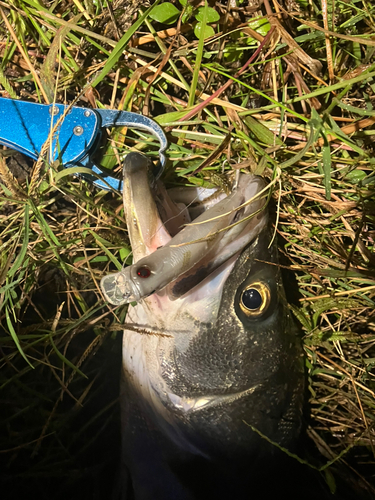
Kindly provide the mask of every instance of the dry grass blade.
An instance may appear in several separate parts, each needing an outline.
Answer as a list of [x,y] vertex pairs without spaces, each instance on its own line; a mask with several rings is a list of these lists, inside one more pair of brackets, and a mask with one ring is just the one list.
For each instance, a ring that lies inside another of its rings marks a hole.
[[329,31],[328,18],[328,4],[327,0],[322,0],[322,4],[323,22],[324,28],[326,31],[325,36],[326,50],[327,65],[328,69],[329,78],[331,82],[334,80],[334,74],[332,54],[332,50],[330,36],[327,31]]
[[45,103],[49,104],[48,96],[45,92],[38,75],[33,66],[30,62],[29,58],[23,48],[17,37],[2,8],[0,6],[0,12],[4,22],[7,28],[18,48],[23,57],[23,58],[27,65],[30,71],[38,85],[40,91],[44,97]]
[[5,184],[5,185],[12,195],[17,199],[26,199],[26,193],[25,193],[15,177],[12,173],[7,166],[4,157],[0,156],[0,173],[1,179]]

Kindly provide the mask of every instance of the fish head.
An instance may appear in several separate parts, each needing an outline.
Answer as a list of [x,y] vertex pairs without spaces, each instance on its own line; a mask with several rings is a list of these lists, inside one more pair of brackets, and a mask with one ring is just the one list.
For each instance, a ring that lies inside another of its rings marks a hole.
[[[164,270],[177,259],[175,252],[183,247],[188,249],[202,239],[214,239],[214,243],[201,248],[191,267],[176,266],[167,283],[153,293],[144,293],[135,305],[130,305],[124,330],[123,353],[124,378],[128,393],[137,399],[137,404],[156,428],[182,449],[208,456],[246,454],[250,449],[255,455],[265,442],[260,434],[282,446],[288,446],[300,431],[303,394],[303,364],[301,344],[288,309],[277,259],[277,249],[272,240],[264,199],[258,196],[265,187],[264,180],[242,173],[234,197],[220,195],[212,206],[200,216],[210,224],[215,217],[226,217],[220,236],[200,223],[186,226],[188,208],[172,203],[163,185],[152,185],[144,157],[128,155],[124,170],[124,205],[134,257],[135,277],[139,271],[159,269],[160,262],[153,263],[153,258],[167,248],[172,262],[166,260]],[[130,400],[123,402],[125,413]],[[253,202],[245,205],[252,196]],[[183,255],[181,262],[189,258]]]
[[[260,450],[264,450],[264,441],[256,431],[281,446],[292,449],[300,433],[304,386],[303,356],[298,332],[291,318],[285,297],[275,245],[269,246],[272,237],[269,228],[265,227],[252,243],[233,259],[235,264],[226,262],[215,276],[208,276],[205,281],[187,294],[184,306],[171,301],[171,309],[176,304],[179,311],[176,316],[178,328],[169,323],[165,331],[173,331],[174,341],[168,354],[160,357],[159,372],[164,380],[158,393],[163,395],[164,405],[172,422],[172,426],[182,430],[189,441],[211,456],[223,455],[231,457],[241,454],[259,456]],[[207,296],[200,288],[210,290]]]

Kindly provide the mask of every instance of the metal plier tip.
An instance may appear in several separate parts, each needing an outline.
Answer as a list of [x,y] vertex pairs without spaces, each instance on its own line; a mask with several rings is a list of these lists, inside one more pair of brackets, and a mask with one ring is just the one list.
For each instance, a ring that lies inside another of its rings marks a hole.
[[[102,178],[93,176],[89,178],[96,186],[108,190],[112,188],[122,192],[122,180],[112,176],[110,171],[105,171],[95,165],[91,159],[99,145],[103,128],[122,127],[134,128],[146,131],[156,136],[160,143],[159,155],[160,165],[155,174],[157,178],[161,175],[166,162],[165,151],[167,147],[167,139],[161,127],[151,119],[136,113],[114,110],[81,108],[74,106],[66,114],[54,135],[48,156],[48,161],[52,162],[59,159],[64,167],[71,167],[75,166],[86,167]],[[46,105],[5,98],[0,98],[0,144],[20,152],[34,159],[38,159],[43,146],[46,142],[52,129],[64,114],[68,106],[60,104]]]

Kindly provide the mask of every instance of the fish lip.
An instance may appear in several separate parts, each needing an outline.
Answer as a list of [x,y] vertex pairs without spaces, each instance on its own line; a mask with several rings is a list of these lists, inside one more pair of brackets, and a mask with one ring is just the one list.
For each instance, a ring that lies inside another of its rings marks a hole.
[[186,414],[196,413],[223,404],[230,404],[252,394],[257,390],[262,387],[261,383],[254,385],[251,387],[239,392],[221,395],[203,396],[195,398],[181,397],[173,393],[167,393],[168,398],[174,409],[181,411]]

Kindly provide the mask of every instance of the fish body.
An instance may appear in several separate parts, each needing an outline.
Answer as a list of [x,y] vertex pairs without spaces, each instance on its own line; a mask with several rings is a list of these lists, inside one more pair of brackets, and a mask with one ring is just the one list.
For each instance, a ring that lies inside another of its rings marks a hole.
[[[134,306],[130,305],[124,327],[122,389],[121,393],[124,476],[124,498],[140,500],[171,500],[268,498],[280,490],[293,496],[294,481],[290,474],[289,457],[268,440],[292,451],[300,433],[304,388],[302,347],[287,306],[277,259],[277,250],[271,239],[264,202],[256,197],[264,187],[264,182],[250,175],[241,174],[234,201],[235,206],[242,206],[251,192],[255,197],[253,202],[228,215],[225,224],[236,228],[231,238],[225,230],[218,235],[203,224],[192,226],[187,239],[180,238],[179,245],[202,238],[214,239],[194,257],[190,268],[176,267],[171,281],[149,296],[149,288]],[[163,186],[151,188],[146,159],[138,155],[128,155],[124,168],[124,205],[134,256],[133,271],[148,269],[154,279],[152,260],[146,260],[167,245],[180,249],[171,243],[189,218],[187,213],[169,200]],[[205,219],[210,220],[210,211],[216,207],[215,218],[226,197],[207,211]],[[112,280],[117,292],[126,290],[116,276]],[[169,222],[169,231],[160,216],[163,211]],[[105,280],[101,285],[107,293],[112,287]],[[142,296],[142,276],[137,292]],[[227,201],[224,213],[229,210]],[[251,232],[250,240],[244,237]]]

